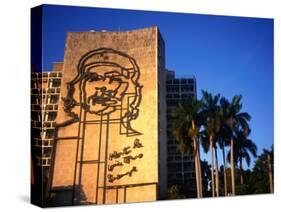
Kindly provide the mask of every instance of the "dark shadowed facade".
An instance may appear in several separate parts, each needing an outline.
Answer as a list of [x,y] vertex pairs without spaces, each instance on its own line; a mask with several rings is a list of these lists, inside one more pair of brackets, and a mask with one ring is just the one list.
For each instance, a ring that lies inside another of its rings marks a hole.
[[194,163],[192,154],[188,156],[181,153],[177,146],[176,140],[174,136],[171,131],[171,125],[173,118],[169,115],[171,110],[175,107],[182,101],[183,101],[189,96],[197,97],[196,80],[194,77],[181,77],[179,78],[175,77],[175,72],[167,69],[167,80],[166,82],[167,100],[167,160],[168,187],[175,185],[179,185],[187,197],[195,197],[196,193],[195,180]]

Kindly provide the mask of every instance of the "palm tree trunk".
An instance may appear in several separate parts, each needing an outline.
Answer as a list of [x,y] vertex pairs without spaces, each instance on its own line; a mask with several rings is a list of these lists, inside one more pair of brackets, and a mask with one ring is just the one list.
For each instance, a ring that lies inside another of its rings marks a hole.
[[217,149],[215,146],[215,153],[216,167],[216,194],[218,198],[219,196],[219,171],[218,160],[217,153]]
[[[202,183],[201,172],[201,168],[199,156],[199,145],[198,145],[196,140],[197,140],[196,136],[194,137],[193,138],[194,148],[194,152],[195,168],[196,180],[197,192],[197,196],[198,198],[202,197]],[[193,119],[192,121],[192,128],[194,131],[195,127],[195,123]]]
[[269,170],[268,174],[269,172],[269,179],[270,193],[273,193],[274,192],[273,185],[273,177],[272,173],[271,158],[269,153],[267,156],[268,170]]
[[244,184],[243,179],[243,172],[242,163],[242,159],[240,156],[240,163],[239,161],[240,165],[240,184],[243,185]]
[[215,189],[214,174],[214,165],[213,150],[213,145],[212,136],[210,136],[209,140],[210,146],[211,162],[211,174],[212,190],[212,197],[215,197]]
[[224,191],[226,197],[227,195],[227,180],[226,171],[226,167],[225,152],[225,144],[223,140],[222,144],[223,146],[222,150],[223,156],[223,162],[224,168],[223,166],[224,176]]
[[202,174],[201,167],[200,152],[200,145],[198,140],[197,152],[198,166],[199,185],[200,191],[200,196],[202,199],[203,195],[202,182]]
[[194,149],[194,157],[195,169],[196,185],[197,194],[197,198],[200,198],[200,191],[199,182],[198,167],[198,161],[197,156],[198,158],[197,149],[196,139],[194,137],[193,141]]
[[235,173],[234,158],[234,142],[232,137],[231,140],[231,181],[232,191],[232,195],[235,195]]

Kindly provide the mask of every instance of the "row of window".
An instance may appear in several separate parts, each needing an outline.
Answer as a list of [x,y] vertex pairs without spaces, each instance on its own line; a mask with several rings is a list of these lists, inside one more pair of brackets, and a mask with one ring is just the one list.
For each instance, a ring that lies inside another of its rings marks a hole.
[[186,93],[181,93],[183,94],[175,93],[170,93],[166,95],[167,99],[176,99],[181,100],[182,98],[182,100],[190,96],[194,96],[194,92],[190,92]]
[[173,179],[168,179],[168,187],[170,187],[174,185],[181,185],[182,189],[184,189],[188,190],[188,193],[194,192],[194,196],[196,194],[195,192],[196,190],[195,185],[195,181],[194,177],[193,179],[188,178],[183,180],[181,179],[177,179],[171,178]]
[[53,143],[53,140],[51,139],[35,139],[35,144],[36,146],[45,147],[52,147]]
[[167,135],[168,143],[172,144],[176,144],[175,140],[175,136],[173,135],[172,131],[168,129],[167,131]]
[[57,112],[53,111],[49,112],[33,111],[31,113],[31,120],[34,121],[44,122],[45,121],[55,121],[57,114]]
[[49,111],[57,111],[58,109],[58,105],[56,104],[50,105],[52,104],[47,105],[37,104],[33,105],[31,105],[31,111],[39,111],[41,112],[42,110]]
[[38,79],[34,79],[32,80],[31,81],[31,88],[41,88],[43,83],[47,83],[47,87],[49,88],[53,88],[60,87],[61,83],[61,79],[42,79],[36,80]]
[[178,161],[182,161],[182,159],[185,161],[191,161],[193,160],[193,156],[192,155],[188,156],[183,156],[183,158],[181,153],[177,153],[179,154],[170,155],[168,156],[167,161],[169,162]]
[[168,180],[172,180],[175,179],[173,180],[185,178],[186,179],[193,178],[195,177],[195,173],[193,172],[189,172],[191,173],[187,173],[181,174],[183,173],[173,174],[168,174]]
[[179,86],[181,85],[177,85],[171,84],[173,85],[167,85],[167,92],[180,92],[178,91],[185,92],[190,92],[194,91],[194,85],[192,84],[183,85]]
[[34,138],[36,138],[41,139],[39,138],[46,139],[53,139],[55,135],[55,129],[39,129],[36,128],[32,129],[31,133],[32,133],[31,137]]
[[59,94],[55,94],[57,95],[48,95],[38,96],[32,95],[31,98],[31,104],[43,104],[41,103],[50,104],[54,104],[58,103],[59,99]]
[[40,78],[41,80],[41,78],[54,77],[60,77],[61,79],[62,75],[62,72],[33,72],[31,73],[31,77],[32,79],[36,78]]
[[[179,163],[168,163],[168,172],[184,171],[189,171],[193,170],[193,164],[190,160],[189,162]],[[182,170],[183,169],[185,170]]]
[[37,165],[40,166],[50,166],[51,160],[50,158],[43,158],[37,157]]
[[32,121],[31,124],[32,128],[47,129],[54,129],[55,127],[55,122],[53,121]]
[[52,152],[52,148],[51,147],[53,146],[47,147],[49,146],[44,146],[34,145],[33,148],[32,153],[33,151],[33,155],[40,157],[48,158],[51,157]]
[[51,87],[47,88],[32,88],[31,93],[31,95],[47,95],[60,94],[60,87],[53,88],[55,87]]
[[168,145],[172,145],[176,144],[176,142],[175,138],[171,132],[169,131],[167,131],[167,141]]
[[176,154],[180,153],[179,149],[177,147],[171,146],[173,147],[169,147],[168,150],[168,154]]
[[183,84],[181,85],[186,84],[194,84],[194,79],[170,79],[166,81],[166,84],[170,85],[171,84]]
[[167,106],[177,106],[179,104],[179,100],[177,99],[167,99]]

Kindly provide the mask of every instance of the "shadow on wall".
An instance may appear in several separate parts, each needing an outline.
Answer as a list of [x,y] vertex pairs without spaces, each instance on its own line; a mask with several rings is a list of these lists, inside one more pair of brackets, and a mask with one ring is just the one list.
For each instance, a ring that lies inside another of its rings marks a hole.
[[[48,203],[47,202],[48,207],[67,206],[74,205],[93,204],[92,202],[87,202],[87,198],[83,190],[83,186],[81,185],[75,185],[75,188],[71,185],[67,186],[65,186],[57,187],[53,188],[53,190],[50,195],[50,197]],[[76,194],[72,205],[72,203],[73,191],[74,189]]]

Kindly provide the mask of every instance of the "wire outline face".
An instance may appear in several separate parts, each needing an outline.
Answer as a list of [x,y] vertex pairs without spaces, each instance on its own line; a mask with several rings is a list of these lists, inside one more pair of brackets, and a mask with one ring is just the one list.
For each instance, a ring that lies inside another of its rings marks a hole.
[[[72,111],[74,107],[79,106],[89,113],[99,115],[108,115],[113,113],[116,111],[121,111],[120,120],[121,125],[126,129],[126,135],[129,136],[138,135],[142,134],[131,128],[131,121],[136,120],[139,114],[139,106],[142,98],[141,93],[143,86],[139,84],[140,71],[135,59],[124,53],[110,48],[101,48],[90,51],[81,57],[77,66],[77,75],[73,80],[67,83],[67,96],[62,98],[64,105],[64,111],[71,119],[57,125],[58,127],[68,125],[80,121],[79,115]],[[74,100],[75,86],[80,85],[80,101]],[[127,109],[122,112],[122,107],[126,107]]]
[[[121,102],[128,89],[130,83],[127,77],[115,70],[109,71],[111,72],[102,73],[98,76],[97,72],[92,73],[90,69],[87,72],[89,76],[87,76],[83,83],[83,105],[86,110],[90,113],[100,115],[104,115],[109,114],[115,111],[117,107],[121,105]],[[90,90],[90,94],[86,92]]]

